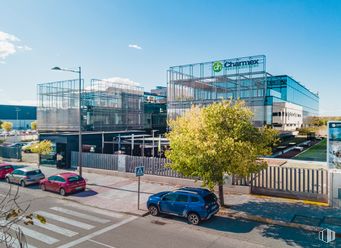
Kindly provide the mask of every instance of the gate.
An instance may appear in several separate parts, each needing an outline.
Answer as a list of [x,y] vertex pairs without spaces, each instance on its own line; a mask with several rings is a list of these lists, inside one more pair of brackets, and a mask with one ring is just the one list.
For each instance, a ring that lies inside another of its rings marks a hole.
[[251,193],[258,194],[291,198],[318,201],[328,203],[328,171],[324,169],[289,168],[287,167],[270,166],[257,174],[253,174],[250,182],[251,188]]
[[0,146],[0,157],[7,159],[14,159],[21,160],[22,156],[21,155],[21,148],[19,147],[12,147]]

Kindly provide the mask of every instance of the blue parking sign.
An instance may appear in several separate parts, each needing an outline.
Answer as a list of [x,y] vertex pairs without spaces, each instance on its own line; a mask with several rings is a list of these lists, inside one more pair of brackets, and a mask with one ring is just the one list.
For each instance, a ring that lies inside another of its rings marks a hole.
[[144,174],[144,166],[139,166],[135,168],[135,173],[137,177],[139,176],[143,176]]

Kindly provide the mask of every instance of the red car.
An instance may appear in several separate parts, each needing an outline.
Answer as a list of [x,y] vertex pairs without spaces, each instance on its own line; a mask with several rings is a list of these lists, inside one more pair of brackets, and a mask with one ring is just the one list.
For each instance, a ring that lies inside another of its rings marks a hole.
[[10,173],[15,169],[12,166],[12,165],[5,163],[0,163],[0,179],[4,179],[6,175],[6,174]]
[[86,188],[86,183],[84,179],[80,176],[74,173],[59,173],[61,174],[54,175],[40,181],[40,185],[42,190],[52,191],[60,193],[63,197],[67,194],[79,191],[84,191]]

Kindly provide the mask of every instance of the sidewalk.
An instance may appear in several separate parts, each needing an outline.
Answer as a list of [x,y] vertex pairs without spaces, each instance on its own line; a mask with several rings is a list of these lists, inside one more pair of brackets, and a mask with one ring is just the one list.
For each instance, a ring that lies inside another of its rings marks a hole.
[[323,229],[328,228],[334,231],[339,235],[341,235],[341,210],[332,208],[325,206],[321,203],[312,202],[306,203],[304,201],[281,198],[252,195],[226,195],[224,196],[226,208],[222,209],[221,214],[249,220],[253,220],[270,224],[292,227],[301,228],[310,231],[319,231]]
[[[328,228],[341,235],[341,210],[327,207],[322,204],[311,202],[308,204],[304,201],[295,200],[246,194],[225,194],[225,202],[226,208],[221,208],[220,215],[225,215],[236,218],[240,218],[269,224],[301,228],[310,231],[319,231],[325,228]],[[147,214],[146,201],[150,195],[162,191],[172,190],[180,186],[147,181],[141,176],[141,187],[140,210],[137,209],[137,178],[133,177],[131,178],[83,172],[83,176],[87,181],[87,191],[65,197],[64,199],[78,202],[79,203],[109,210],[132,214],[141,215]],[[40,167],[46,176],[62,172],[63,170],[47,167]]]

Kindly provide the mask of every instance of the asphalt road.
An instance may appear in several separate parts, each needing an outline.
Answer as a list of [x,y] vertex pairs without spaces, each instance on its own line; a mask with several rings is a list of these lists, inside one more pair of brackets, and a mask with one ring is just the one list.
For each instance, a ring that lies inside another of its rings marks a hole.
[[[341,242],[338,240],[327,245],[319,241],[317,233],[306,233],[300,230],[266,225],[258,223],[217,216],[199,226],[188,225],[182,218],[173,218],[165,216],[157,217],[148,216],[144,217],[138,217],[82,205],[71,201],[56,194],[48,192],[43,192],[36,186],[31,186],[27,188],[20,188],[19,195],[20,205],[25,206],[29,205],[29,213],[38,213],[48,219],[46,224],[35,223],[35,225],[26,226],[22,223],[18,223],[26,237],[29,248],[59,247],[64,248],[70,247],[85,248],[149,248],[153,247],[158,248],[187,248],[260,247],[341,247]],[[8,184],[0,180],[0,194],[1,198],[8,190]]]

